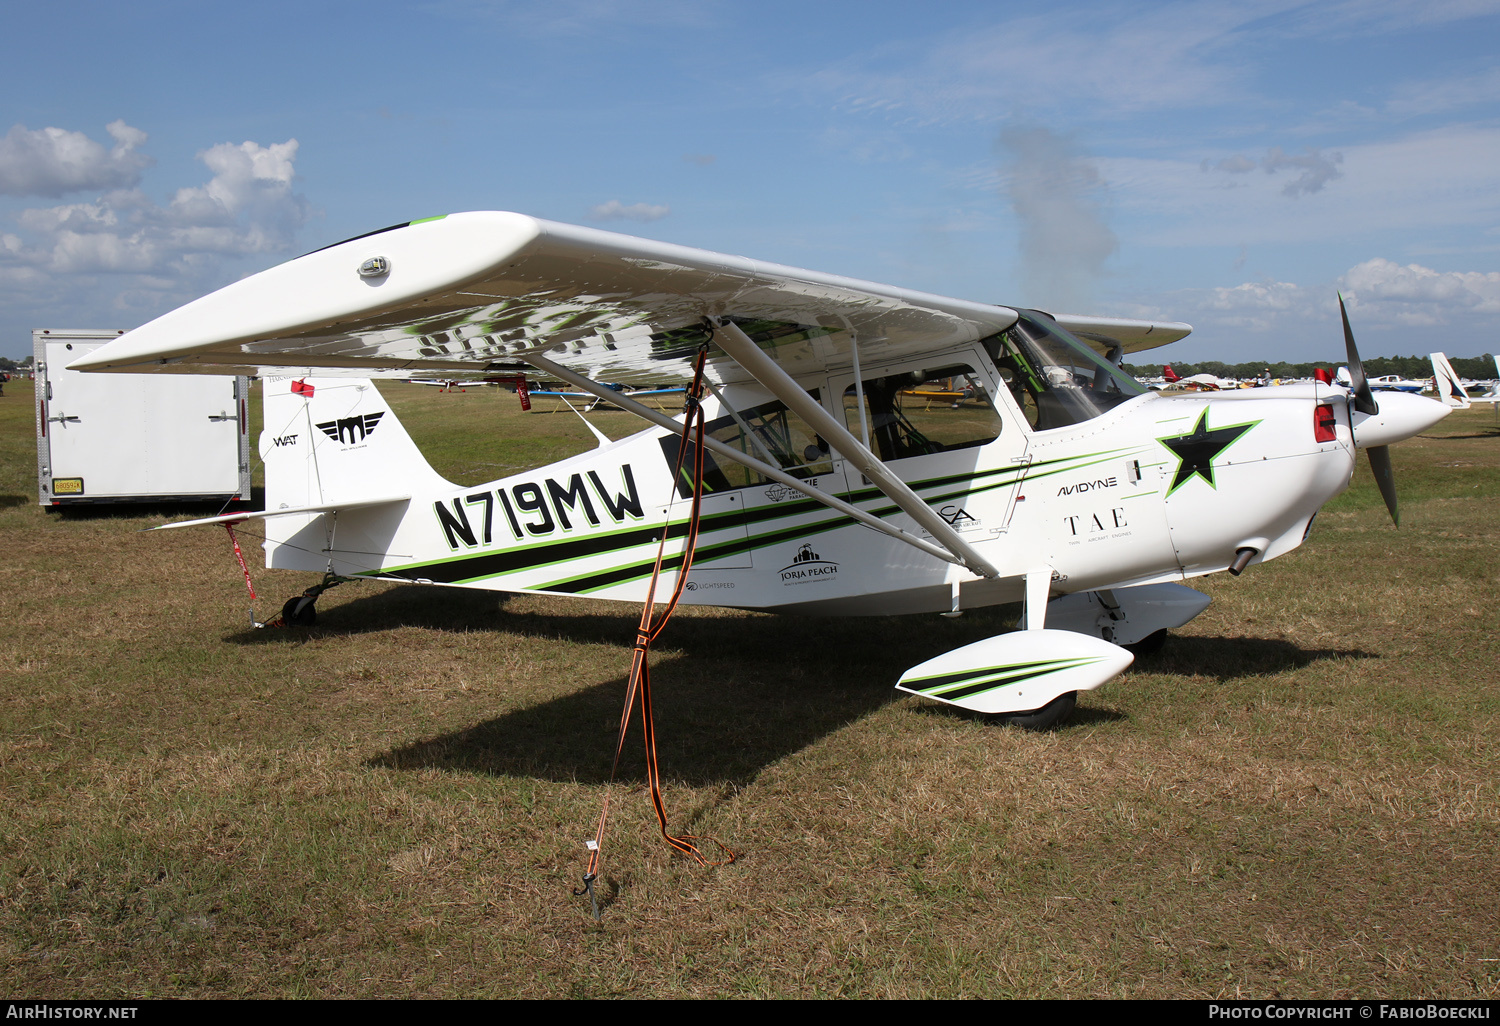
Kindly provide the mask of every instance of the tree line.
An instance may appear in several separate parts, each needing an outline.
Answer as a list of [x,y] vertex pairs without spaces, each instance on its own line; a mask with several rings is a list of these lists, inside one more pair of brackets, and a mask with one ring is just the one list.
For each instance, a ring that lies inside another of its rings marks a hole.
[[[1190,363],[1166,359],[1176,373],[1184,377],[1204,373],[1224,378],[1247,379],[1260,378],[1268,369],[1272,378],[1308,378],[1318,366],[1331,371],[1347,362],[1342,359],[1303,363],[1275,362],[1248,362],[1233,364],[1217,361]],[[1365,358],[1362,362],[1367,378],[1394,374],[1416,380],[1432,378],[1431,361],[1425,356]],[[1449,357],[1449,362],[1460,377],[1476,380],[1493,380],[1496,375],[1496,365],[1491,354],[1470,358]],[[1161,376],[1163,364],[1124,364],[1125,371],[1137,378]]]

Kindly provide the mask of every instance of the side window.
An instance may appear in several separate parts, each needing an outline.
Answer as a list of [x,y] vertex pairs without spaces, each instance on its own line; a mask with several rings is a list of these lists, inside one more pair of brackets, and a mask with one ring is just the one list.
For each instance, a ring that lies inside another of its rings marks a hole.
[[[1001,434],[1002,422],[987,393],[983,379],[971,366],[959,364],[902,372],[864,380],[865,419],[869,427],[870,447],[884,462],[983,445],[995,440]],[[851,384],[842,396],[847,426],[858,437],[861,427],[858,393]]]
[[[705,423],[705,434],[763,462],[771,463],[792,476],[805,479],[829,473],[833,469],[827,444],[796,414],[778,400],[738,412],[738,418],[727,415]],[[704,493],[732,490],[762,483],[767,479],[744,465],[706,450],[704,454]],[[693,446],[690,441],[677,482],[679,495],[687,499],[692,493]],[[670,435],[659,440],[669,466],[675,466],[681,435]],[[819,397],[819,390],[809,390],[814,400]]]

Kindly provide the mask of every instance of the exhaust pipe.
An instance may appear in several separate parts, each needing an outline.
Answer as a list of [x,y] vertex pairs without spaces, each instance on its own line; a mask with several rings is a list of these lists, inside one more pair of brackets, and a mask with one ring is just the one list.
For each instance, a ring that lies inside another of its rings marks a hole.
[[1253,557],[1257,555],[1259,550],[1247,547],[1237,549],[1234,560],[1228,568],[1230,575],[1239,576]]

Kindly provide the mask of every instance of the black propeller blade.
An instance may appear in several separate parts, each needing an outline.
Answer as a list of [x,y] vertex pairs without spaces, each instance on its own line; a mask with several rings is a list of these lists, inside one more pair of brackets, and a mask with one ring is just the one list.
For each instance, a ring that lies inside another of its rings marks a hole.
[[[1355,411],[1369,415],[1377,414],[1379,409],[1364,373],[1352,332],[1344,302],[1340,293],[1338,297],[1345,339],[1347,360],[1353,394],[1353,404]],[[1399,508],[1392,465],[1388,446],[1376,446],[1366,449],[1372,473],[1395,526],[1399,527]],[[1354,420],[1351,415],[1351,429]]]
[[1355,399],[1355,409],[1360,412],[1372,415],[1378,413],[1378,405],[1375,401],[1362,367],[1342,296],[1339,293],[1338,297],[1346,346],[1346,357]]
[[1395,526],[1399,528],[1399,509],[1390,454],[1388,446],[1379,446],[1366,449],[1373,475]]

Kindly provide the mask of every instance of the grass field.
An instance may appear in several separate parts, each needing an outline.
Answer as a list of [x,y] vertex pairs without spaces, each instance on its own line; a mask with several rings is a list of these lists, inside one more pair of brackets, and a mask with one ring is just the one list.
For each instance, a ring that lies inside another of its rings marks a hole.
[[[1492,410],[1465,411],[1393,450],[1405,526],[1393,530],[1367,472],[1322,514],[1302,549],[1243,575],[1197,581],[1216,602],[1156,655],[1087,696],[1065,728],[1041,735],[992,725],[894,692],[898,672],[933,654],[1009,627],[1015,611],[841,621],[688,609],[660,640],[655,675],[662,758],[675,827],[716,837],[742,854],[732,866],[702,870],[661,845],[633,742],[611,816],[602,924],[573,896],[603,794],[638,610],[618,605],[361,583],[327,593],[316,630],[249,630],[244,584],[221,531],[138,533],[164,514],[58,515],[36,507],[30,386],[13,381],[0,399],[0,956],[9,997],[74,997],[1495,997],[1500,994],[1500,709],[1497,587],[1500,571],[1500,426]],[[522,415],[494,389],[453,395],[399,384],[384,391],[440,471],[472,484],[589,443],[571,413]],[[312,579],[256,568],[262,618]],[[625,415],[593,418],[612,436],[627,430]]]

